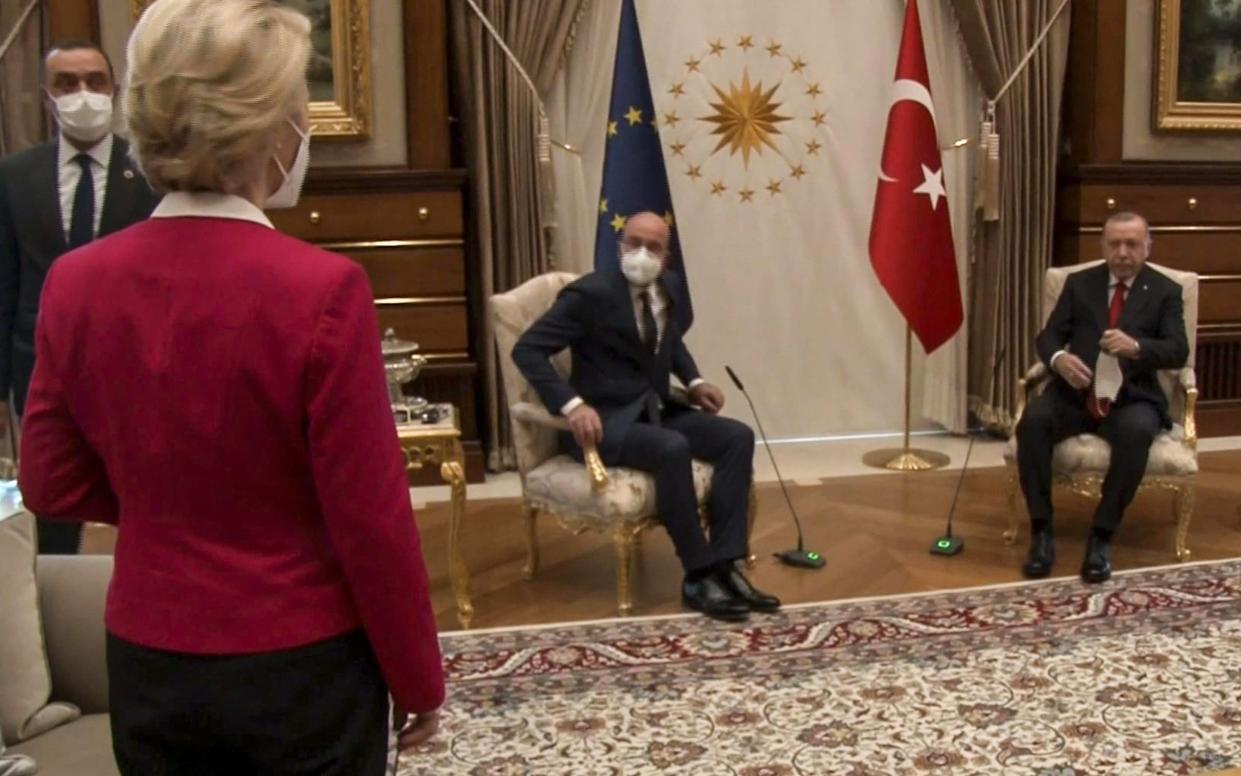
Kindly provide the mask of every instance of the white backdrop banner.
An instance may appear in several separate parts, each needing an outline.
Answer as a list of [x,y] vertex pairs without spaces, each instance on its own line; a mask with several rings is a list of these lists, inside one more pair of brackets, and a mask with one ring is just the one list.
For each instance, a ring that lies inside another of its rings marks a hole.
[[[679,231],[697,318],[687,340],[705,375],[732,394],[726,413],[746,420],[746,407],[724,376],[725,363],[736,369],[764,413],[764,422],[773,437],[790,438],[899,430],[903,421],[904,323],[874,276],[866,250],[904,7],[900,0],[782,0],[759,3],[748,0],[639,0],[637,10]],[[973,133],[978,96],[944,0],[922,0],[924,23],[942,146]],[[588,271],[596,210],[577,201],[579,188],[593,207],[598,195],[598,175],[603,145],[589,142],[579,158],[556,160],[572,177],[557,172],[560,229],[580,265],[564,267]],[[964,416],[964,332],[928,361],[917,354],[915,418],[925,413],[940,424],[959,428]],[[588,64],[596,75],[609,33],[615,37],[616,2],[598,3],[582,29],[599,45],[589,52],[579,35],[552,106],[593,105],[595,89],[610,94],[610,71],[602,84],[583,77]],[[970,153],[945,153],[945,175],[964,282],[969,209]],[[601,135],[606,119],[561,109],[561,126],[567,130],[589,125]]]

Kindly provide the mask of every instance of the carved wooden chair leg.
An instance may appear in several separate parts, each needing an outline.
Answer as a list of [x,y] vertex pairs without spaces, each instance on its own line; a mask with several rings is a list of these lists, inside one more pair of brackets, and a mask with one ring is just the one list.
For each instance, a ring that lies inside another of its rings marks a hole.
[[617,574],[617,589],[618,611],[619,616],[626,617],[632,613],[632,596],[631,583],[634,547],[636,534],[634,528],[627,526],[622,526],[614,532],[614,543],[616,552]]
[[746,559],[746,567],[752,569],[756,565],[757,557],[753,550],[752,536],[757,514],[757,502],[756,491],[752,485],[748,495],[747,524],[747,547],[748,555]]
[[1177,521],[1175,544],[1175,553],[1178,561],[1183,562],[1190,558],[1192,552],[1186,547],[1190,521],[1194,510],[1195,496],[1195,484],[1187,484],[1178,487],[1174,497],[1174,509]]
[[1008,515],[1008,526],[1003,535],[1005,542],[1010,545],[1015,543],[1019,529],[1018,516],[1018,505],[1019,483],[1015,465],[1008,465],[1007,489]]
[[528,556],[527,562],[523,570],[526,580],[533,580],[537,572],[540,562],[537,532],[538,509],[527,500],[523,500],[522,508],[525,521]]

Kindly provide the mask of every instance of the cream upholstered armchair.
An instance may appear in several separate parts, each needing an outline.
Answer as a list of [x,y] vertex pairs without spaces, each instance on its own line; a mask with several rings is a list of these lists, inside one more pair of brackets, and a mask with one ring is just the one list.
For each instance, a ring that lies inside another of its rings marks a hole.
[[[1196,428],[1194,414],[1198,391],[1193,367],[1198,313],[1198,277],[1196,273],[1175,270],[1149,263],[1151,267],[1181,284],[1189,354],[1186,367],[1161,371],[1157,377],[1168,399],[1169,413],[1174,422],[1173,428],[1158,435],[1152,444],[1145,474],[1139,490],[1156,489],[1171,490],[1174,495],[1173,510],[1177,525],[1174,548],[1177,559],[1182,562],[1190,557],[1186,542],[1194,506],[1196,474],[1198,470]],[[1054,483],[1067,486],[1075,493],[1097,499],[1110,461],[1109,444],[1096,434],[1080,434],[1056,444],[1053,461]],[[1009,524],[1004,536],[1010,544],[1015,541],[1018,530],[1017,510],[1020,492],[1016,463],[1016,434],[1010,438],[1005,454],[1008,473]],[[1096,266],[1102,262],[1094,261],[1067,267],[1053,267],[1046,271],[1043,288],[1042,309],[1044,320],[1049,316],[1070,273]],[[1052,374],[1040,361],[1034,365],[1018,383],[1018,421],[1028,399],[1042,390]]]
[[[569,428],[564,418],[549,413],[511,359],[511,352],[521,334],[549,309],[560,291],[578,277],[570,273],[554,272],[535,277],[515,289],[490,297],[490,308],[506,397],[509,402],[514,445],[522,486],[528,548],[526,578],[533,579],[538,567],[537,521],[541,515],[552,516],[571,532],[596,531],[610,534],[616,551],[618,612],[624,617],[632,611],[631,574],[634,553],[643,530],[661,524],[656,512],[654,478],[645,472],[621,467],[605,468],[594,450],[586,451],[585,466],[559,451],[557,434]],[[713,469],[703,461],[693,461],[694,484],[704,525],[710,525],[704,509]],[[569,373],[570,357],[566,350],[552,361],[562,376]],[[751,529],[754,517],[754,496],[751,490],[749,516]]]

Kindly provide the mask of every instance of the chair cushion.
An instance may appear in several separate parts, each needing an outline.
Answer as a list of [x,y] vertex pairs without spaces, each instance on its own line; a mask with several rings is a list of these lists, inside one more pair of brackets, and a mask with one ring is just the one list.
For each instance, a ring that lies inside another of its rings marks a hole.
[[45,649],[35,572],[37,542],[34,516],[27,512],[20,512],[0,521],[0,635],[0,716],[0,727],[5,741],[15,744],[76,718],[79,710],[70,704],[49,703],[51,692],[51,676]]
[[[558,455],[549,459],[526,474],[526,495],[535,505],[604,521],[636,520],[656,514],[654,478],[646,472],[622,467],[608,468],[609,485],[600,493],[593,492],[585,466],[566,455]],[[709,464],[695,460],[692,467],[696,495],[700,503],[707,497],[713,470]]]
[[113,753],[109,714],[91,714],[30,740],[10,750],[13,754],[23,754],[35,760],[39,767],[38,776],[119,776],[119,770]]
[[[1085,472],[1105,472],[1110,464],[1110,446],[1103,438],[1093,434],[1080,434],[1064,440],[1055,446],[1053,461],[1053,471],[1065,474]],[[1145,476],[1183,476],[1198,472],[1196,453],[1181,444],[1184,437],[1182,426],[1176,425],[1172,430],[1159,434],[1152,443],[1146,469]],[[1016,460],[1016,436],[1010,438],[1004,454],[1006,459]]]

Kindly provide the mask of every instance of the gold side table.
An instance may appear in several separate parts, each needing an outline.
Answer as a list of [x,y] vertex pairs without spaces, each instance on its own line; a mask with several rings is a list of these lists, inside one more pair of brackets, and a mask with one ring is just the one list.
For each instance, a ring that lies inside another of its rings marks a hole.
[[442,478],[451,488],[451,510],[448,543],[450,579],[457,606],[458,619],[464,629],[468,629],[473,615],[473,608],[468,592],[469,578],[468,569],[461,554],[460,541],[460,529],[466,507],[466,494],[465,461],[458,413],[452,404],[437,404],[442,419],[434,424],[418,424],[398,425],[397,429],[407,472],[438,464]]

